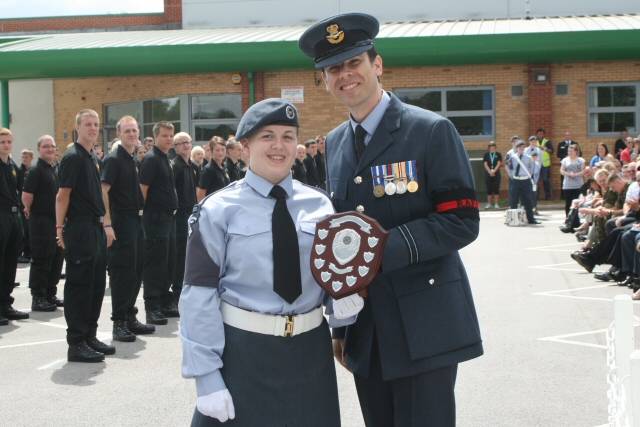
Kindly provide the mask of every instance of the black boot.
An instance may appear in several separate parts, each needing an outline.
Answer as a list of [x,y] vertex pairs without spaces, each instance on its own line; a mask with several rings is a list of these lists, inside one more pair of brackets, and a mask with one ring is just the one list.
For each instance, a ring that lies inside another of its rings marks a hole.
[[168,323],[168,319],[165,316],[162,310],[156,308],[154,309],[148,309],[146,313],[146,323],[154,325],[165,325]]
[[47,300],[51,303],[56,305],[56,307],[63,307],[64,305],[64,301],[58,298],[54,295],[47,298]]
[[111,355],[115,354],[116,350],[114,346],[109,345],[100,341],[95,337],[91,337],[86,340],[88,346],[92,349],[96,351],[105,355]]
[[132,332],[127,326],[127,321],[123,320],[114,320],[113,325],[113,333],[112,331],[114,341],[128,342],[132,342],[136,340],[136,336]]
[[163,314],[167,317],[180,317],[179,314],[178,306],[174,299],[172,297],[169,302],[162,310]]
[[51,303],[44,297],[38,296],[34,296],[32,299],[31,311],[47,312],[51,312],[56,310],[56,305]]
[[153,325],[149,325],[139,322],[135,314],[132,314],[129,319],[127,323],[129,330],[136,335],[141,335],[152,334],[155,332],[155,328]]
[[0,326],[4,326],[8,325],[8,319],[4,317],[1,314],[0,317]]
[[4,317],[10,320],[24,320],[29,318],[29,313],[19,311],[15,309],[10,305],[7,305],[0,308],[0,317]]
[[85,341],[75,344],[70,344],[68,350],[68,362],[74,362],[95,363],[104,361],[104,354],[96,351],[89,347]]

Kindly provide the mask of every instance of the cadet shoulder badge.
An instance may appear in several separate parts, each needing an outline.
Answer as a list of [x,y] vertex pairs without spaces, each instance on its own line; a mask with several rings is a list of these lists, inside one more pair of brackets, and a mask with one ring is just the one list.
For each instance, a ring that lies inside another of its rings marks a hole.
[[326,29],[327,33],[326,40],[331,44],[337,44],[341,43],[344,39],[345,35],[344,36],[344,31],[340,30],[339,26],[336,24],[330,24]]

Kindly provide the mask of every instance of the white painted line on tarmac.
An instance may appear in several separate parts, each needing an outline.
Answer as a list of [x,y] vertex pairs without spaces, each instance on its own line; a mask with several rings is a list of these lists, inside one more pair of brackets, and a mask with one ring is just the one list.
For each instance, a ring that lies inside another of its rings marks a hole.
[[570,246],[575,246],[579,244],[580,243],[573,242],[571,243],[567,243],[551,245],[544,246],[534,247],[525,248],[525,250],[545,250],[551,248],[556,248]]
[[57,359],[52,362],[42,366],[38,367],[37,370],[46,370],[54,367],[60,364],[62,364],[67,360],[65,359]]
[[605,284],[601,284],[603,285],[598,285],[576,288],[564,289],[556,290],[544,291],[537,293],[533,294],[535,295],[542,294],[552,294],[563,293],[579,291],[585,290],[598,289],[608,287],[612,285]]
[[576,265],[575,261],[569,261],[569,262],[541,265],[528,266],[527,268],[544,270],[559,271],[582,272],[587,271],[582,268],[563,268],[560,266]]
[[564,289],[547,291],[537,292],[531,295],[553,297],[574,299],[579,300],[601,301],[610,302],[614,300],[612,298],[602,297],[598,297],[580,296],[567,294],[569,293],[579,291],[597,289],[605,288],[611,286],[607,284],[603,284],[601,285],[597,285],[585,287],[569,289]]
[[53,343],[66,342],[66,339],[59,339],[55,340],[50,340],[33,342],[27,343],[8,345],[0,346],[0,350],[3,349],[7,349],[25,347],[34,346]]
[[34,323],[42,325],[60,329],[67,329],[67,325],[65,323],[65,325],[52,322],[33,321],[29,323]]
[[607,346],[603,345],[588,343],[579,341],[569,340],[565,338],[571,338],[581,336],[596,334],[606,333],[607,329],[600,329],[596,330],[565,334],[557,335],[548,337],[538,338],[539,341],[554,342],[565,344],[574,345],[585,347],[601,349],[607,350]]

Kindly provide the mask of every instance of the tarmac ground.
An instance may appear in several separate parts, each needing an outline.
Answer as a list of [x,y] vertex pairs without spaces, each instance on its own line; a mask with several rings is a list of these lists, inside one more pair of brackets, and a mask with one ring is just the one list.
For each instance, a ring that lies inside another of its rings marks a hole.
[[[483,335],[485,355],[460,365],[456,390],[458,426],[601,426],[607,422],[607,396],[606,331],[613,318],[614,295],[631,293],[626,289],[597,281],[568,257],[579,246],[574,237],[557,231],[564,215],[560,210],[541,211],[542,226],[512,228],[503,225],[503,211],[482,211],[480,237],[461,252],[470,278]],[[70,363],[66,361],[65,323],[62,310],[51,313],[32,313],[29,320],[13,322],[0,328],[0,426],[189,426],[195,402],[195,384],[180,377],[181,350],[178,335],[179,320],[173,318],[153,335],[139,337],[134,343],[116,343],[117,354],[107,357],[106,363],[90,364]],[[363,424],[351,374],[337,366],[343,427],[359,427]],[[15,308],[29,310],[31,300],[28,288],[28,265],[20,265],[17,280],[23,284],[14,290]],[[110,298],[107,290],[100,322],[99,338],[111,342]],[[143,305],[141,298],[138,303],[140,320],[144,320]],[[640,304],[635,303],[635,315],[640,318]],[[640,328],[636,328],[636,343],[640,343]]]

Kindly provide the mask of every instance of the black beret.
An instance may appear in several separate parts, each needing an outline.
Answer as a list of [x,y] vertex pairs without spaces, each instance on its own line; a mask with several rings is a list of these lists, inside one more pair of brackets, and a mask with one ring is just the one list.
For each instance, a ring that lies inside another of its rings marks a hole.
[[331,17],[314,24],[303,33],[299,40],[299,48],[308,56],[314,59],[315,68],[319,69],[338,64],[369,50],[373,48],[375,38],[379,30],[379,21],[371,15],[360,13],[348,13]]
[[277,98],[270,98],[258,102],[252,105],[243,115],[240,121],[235,136],[237,141],[248,137],[264,126],[276,124],[297,127],[299,127],[297,110],[291,103],[286,100]]

